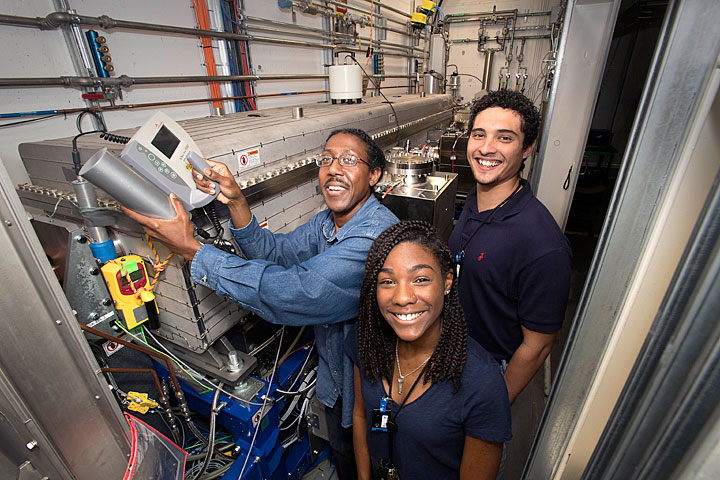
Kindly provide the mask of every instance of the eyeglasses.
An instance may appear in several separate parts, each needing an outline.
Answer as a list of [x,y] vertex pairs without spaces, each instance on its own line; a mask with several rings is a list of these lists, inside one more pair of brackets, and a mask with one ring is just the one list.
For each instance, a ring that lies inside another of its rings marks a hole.
[[342,154],[336,157],[329,155],[325,154],[325,155],[316,156],[315,161],[318,167],[329,167],[336,158],[340,166],[345,167],[353,167],[357,165],[358,161],[365,163],[369,166],[369,163],[362,159],[351,154]]

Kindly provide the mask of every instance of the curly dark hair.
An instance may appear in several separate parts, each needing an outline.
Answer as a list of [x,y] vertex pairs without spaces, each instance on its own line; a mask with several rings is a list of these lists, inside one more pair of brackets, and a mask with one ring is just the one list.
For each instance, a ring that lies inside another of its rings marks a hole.
[[345,128],[332,131],[326,139],[325,144],[334,136],[338,134],[349,134],[354,136],[363,142],[366,146],[368,157],[366,160],[369,165],[370,171],[372,171],[379,168],[383,173],[386,162],[386,158],[384,152],[368,134],[363,130],[352,128]]
[[494,107],[498,107],[514,111],[521,117],[521,131],[524,135],[523,146],[523,150],[527,149],[537,138],[540,124],[540,113],[531,100],[519,92],[511,90],[499,90],[490,92],[475,102],[471,107],[468,126],[468,130],[472,130],[476,116],[483,110]]
[[[377,301],[377,284],[378,276],[391,250],[400,243],[409,242],[423,247],[440,262],[443,278],[450,272],[454,275],[454,265],[449,248],[429,223],[416,220],[404,220],[390,227],[378,236],[369,250],[363,282],[361,289],[358,322],[358,350],[359,362],[366,378],[374,382],[383,377],[392,381],[393,371],[395,363],[395,346],[397,337],[394,331],[380,313]],[[425,371],[423,383],[436,383],[447,378],[453,382],[455,391],[460,388],[462,371],[467,360],[467,327],[465,317],[459,302],[456,281],[453,281],[449,294],[445,295],[441,316],[442,326],[439,341]]]

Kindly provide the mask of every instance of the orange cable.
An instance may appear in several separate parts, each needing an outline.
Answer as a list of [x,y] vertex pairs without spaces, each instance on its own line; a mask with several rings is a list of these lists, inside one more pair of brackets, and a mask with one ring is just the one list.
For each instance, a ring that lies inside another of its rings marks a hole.
[[[212,41],[210,37],[200,36],[206,65],[206,69],[209,76],[216,76],[217,72],[216,65],[212,48]],[[199,29],[204,30],[210,30],[210,25],[206,1],[204,0],[193,0],[193,4],[195,12],[196,19]],[[218,82],[209,82],[210,93],[212,98],[217,98],[221,96]],[[218,101],[213,101],[213,107],[217,108],[222,107],[222,102]]]

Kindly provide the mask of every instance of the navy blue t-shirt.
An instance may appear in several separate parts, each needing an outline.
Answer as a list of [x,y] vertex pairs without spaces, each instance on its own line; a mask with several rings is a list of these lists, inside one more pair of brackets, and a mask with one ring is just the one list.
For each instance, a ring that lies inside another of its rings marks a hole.
[[[494,442],[508,442],[512,437],[509,399],[505,383],[499,366],[492,356],[473,340],[468,338],[467,361],[462,373],[462,383],[460,389],[454,394],[452,381],[447,380],[434,384],[419,397],[403,406],[396,418],[397,429],[393,435],[393,463],[398,468],[400,479],[458,479],[464,444],[466,436]],[[357,339],[357,328],[353,327],[346,341],[346,352],[360,371],[362,395],[365,404],[367,441],[373,467],[380,460],[388,458],[388,433],[369,431],[373,408],[378,408],[381,398],[387,395],[382,381],[372,382],[366,379],[358,360]],[[393,412],[400,406],[393,402]]]
[[454,255],[464,248],[465,252],[459,287],[460,301],[467,319],[469,334],[498,360],[509,360],[523,341],[521,325],[530,330],[545,333],[553,333],[561,328],[569,294],[571,251],[568,241],[550,213],[533,194],[525,180],[521,179],[522,188],[481,227],[473,234],[484,219],[490,215],[490,211],[478,212],[476,188],[470,191],[460,217],[449,239],[449,248]]

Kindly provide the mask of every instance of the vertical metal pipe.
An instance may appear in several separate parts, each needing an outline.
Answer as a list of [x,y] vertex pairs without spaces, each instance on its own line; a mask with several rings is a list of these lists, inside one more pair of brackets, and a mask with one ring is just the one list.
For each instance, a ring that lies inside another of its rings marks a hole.
[[[87,45],[80,26],[75,24],[61,26],[61,28],[72,62],[77,75],[85,77],[95,77],[95,72],[93,69],[93,62],[90,57]],[[66,12],[72,14],[76,14],[75,10],[71,9],[67,0],[52,0],[56,11]],[[93,125],[93,129],[98,130],[105,129],[102,121],[91,114],[90,118]],[[98,107],[100,103],[96,100],[85,99],[84,102],[89,107]],[[83,88],[83,92],[92,92],[93,88]],[[97,114],[102,116],[102,113]]]
[[[93,185],[87,181],[79,177],[77,180],[73,182],[73,188],[75,192],[79,209],[80,208],[97,208],[98,204],[97,197]],[[109,237],[107,231],[104,227],[89,226],[87,226],[92,242],[93,243],[102,243],[108,241]]]
[[[416,60],[412,57],[408,57],[408,82],[408,93],[414,93],[417,86],[413,77],[414,69]],[[409,31],[406,38],[410,47],[415,47],[415,38]]]
[[[331,100],[330,97],[329,71],[328,69],[330,65],[333,65],[333,52],[327,49],[323,49],[323,54],[324,68],[323,73],[327,75],[324,80],[324,90],[326,90],[325,96],[325,100],[329,102]],[[322,43],[332,44],[333,35],[332,22],[329,17],[323,15],[322,20],[323,29],[327,31],[330,36],[325,38]]]
[[491,49],[484,50],[485,56],[485,60],[484,64],[482,81],[484,90],[489,91],[488,81],[490,77],[491,73],[494,56],[495,51]]

